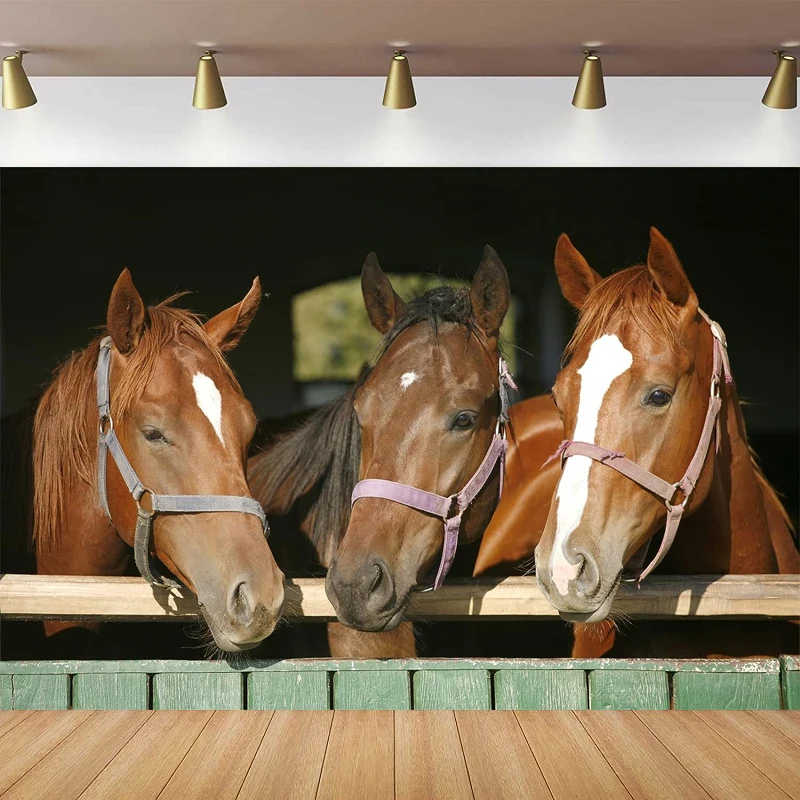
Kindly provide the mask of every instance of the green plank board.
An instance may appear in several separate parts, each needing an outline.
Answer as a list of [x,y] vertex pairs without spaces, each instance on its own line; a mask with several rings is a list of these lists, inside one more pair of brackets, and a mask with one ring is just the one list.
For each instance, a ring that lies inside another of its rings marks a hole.
[[414,708],[422,710],[491,710],[492,705],[490,673],[486,670],[456,670],[449,671],[422,670],[413,674],[412,679]]
[[341,710],[406,710],[411,708],[411,694],[410,673],[403,670],[354,670],[337,672],[333,676],[333,708]]
[[790,710],[800,710],[800,658],[789,656],[781,656],[781,676],[782,686],[783,708]]
[[247,691],[247,709],[278,710],[329,710],[330,704],[329,673],[317,671],[306,672],[268,672],[252,673],[248,676]]
[[712,675],[707,673],[687,673],[676,673],[673,679],[674,708],[680,710],[777,710],[781,709],[779,676],[762,673],[733,673]]
[[121,673],[119,674],[78,674],[73,677],[72,690],[72,708],[77,709],[108,710],[148,710],[148,675],[144,673]]
[[[589,708],[595,710],[666,710],[670,708],[668,677],[666,672],[646,671],[631,671],[623,669],[592,670],[589,674]],[[715,680],[723,676],[714,675],[711,680]]]
[[0,661],[0,674],[57,674],[143,672],[152,674],[172,672],[191,673],[224,673],[235,674],[264,671],[286,671],[290,672],[318,670],[331,672],[348,671],[437,670],[470,669],[491,670],[512,669],[585,671],[610,669],[632,671],[701,672],[728,673],[738,671],[780,673],[780,665],[777,658],[752,660],[724,659],[707,660],[597,659],[393,659],[377,660],[302,659],[237,661],[235,665],[222,661],[145,660],[134,661]]
[[243,709],[243,676],[238,674],[200,673],[161,673],[152,676],[153,702],[153,710],[239,710]]
[[70,675],[12,675],[12,708],[23,710],[65,710],[69,708],[69,693]]
[[586,672],[570,670],[535,670],[516,669],[497,671],[494,676],[495,708],[507,710],[586,710],[588,706],[587,681]]
[[11,710],[13,707],[12,675],[0,675],[0,710]]

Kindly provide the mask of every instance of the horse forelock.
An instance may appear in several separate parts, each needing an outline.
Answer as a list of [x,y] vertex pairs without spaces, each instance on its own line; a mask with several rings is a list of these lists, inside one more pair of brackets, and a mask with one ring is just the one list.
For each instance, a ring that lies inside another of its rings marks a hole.
[[563,354],[563,363],[567,362],[583,343],[592,343],[609,330],[612,321],[619,317],[632,321],[656,341],[667,341],[673,348],[679,340],[679,309],[667,299],[655,283],[646,265],[638,265],[614,273],[596,285],[588,295],[581,310],[576,328]]
[[[55,370],[53,379],[42,395],[35,413],[33,431],[34,494],[32,536],[38,551],[54,546],[65,523],[69,488],[78,480],[85,482],[96,494],[96,472],[98,420],[96,409],[96,368],[102,336],[98,336],[85,349],[74,352]],[[180,295],[176,295],[147,309],[146,324],[137,347],[128,358],[126,369],[117,380],[111,379],[111,408],[115,424],[121,423],[136,405],[153,376],[158,360],[166,347],[177,340],[188,340],[206,349],[234,390],[241,394],[241,388],[218,346],[206,333],[199,315],[171,305]]]

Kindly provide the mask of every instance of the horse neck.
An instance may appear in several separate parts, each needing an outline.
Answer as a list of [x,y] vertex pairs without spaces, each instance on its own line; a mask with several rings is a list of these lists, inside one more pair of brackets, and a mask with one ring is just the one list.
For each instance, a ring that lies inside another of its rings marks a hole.
[[[719,424],[720,440],[714,458],[714,475],[709,494],[695,512],[686,518],[662,572],[709,574],[729,573],[738,574],[777,572],[777,565],[773,538],[789,534],[780,507],[775,509],[776,498],[766,489],[766,482],[759,476],[753,463],[737,393],[733,385],[726,385],[723,390],[723,400]],[[784,531],[774,530],[783,524]],[[712,448],[718,445],[712,440]]]

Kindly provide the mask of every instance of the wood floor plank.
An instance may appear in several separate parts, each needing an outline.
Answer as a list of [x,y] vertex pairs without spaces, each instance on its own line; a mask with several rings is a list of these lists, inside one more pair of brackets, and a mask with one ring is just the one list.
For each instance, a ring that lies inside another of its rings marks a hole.
[[575,716],[587,731],[632,797],[638,800],[685,800],[689,798],[709,798],[709,796],[673,755],[632,711],[610,711],[576,711]]
[[555,800],[594,800],[598,797],[610,799],[630,800],[630,795],[586,730],[571,711],[517,711],[516,717]]
[[318,800],[392,800],[394,793],[394,711],[362,711],[336,710],[334,715],[317,796]]
[[284,800],[313,800],[316,796],[334,715],[334,711],[296,711],[280,710],[275,712],[236,800],[262,800],[266,798],[280,798]]
[[717,711],[696,711],[694,713],[734,747],[758,769],[791,796],[800,796],[800,742],[791,741],[766,722],[748,712],[728,713]]
[[458,711],[455,715],[470,780],[475,800],[517,800],[524,797],[528,800],[551,800],[552,795],[515,716],[512,711]]
[[473,796],[454,713],[450,711],[395,711],[395,800],[417,800],[421,798],[435,798],[439,800],[467,800]]
[[47,754],[72,732],[90,719],[95,712],[89,711],[40,711],[33,713],[4,737],[1,743],[3,758],[0,762],[0,795],[23,776]]
[[673,754],[713,798],[720,800],[743,797],[765,800],[773,798],[784,800],[788,796],[729,744],[692,712],[680,711],[670,711],[669,713],[651,712],[634,712]]
[[[24,775],[8,789],[3,796],[4,800],[36,800],[40,798],[57,798],[61,800],[75,800],[115,756],[151,715],[152,711],[109,711],[96,713],[87,723],[76,728]],[[71,711],[66,713],[73,714],[79,712]]]
[[152,715],[81,795],[79,800],[106,800],[113,797],[117,800],[155,800],[163,789],[211,717],[212,711],[160,711]]
[[781,731],[787,737],[794,741],[800,741],[800,711],[781,710],[783,711],[750,711],[749,713],[765,721],[777,730]]
[[[16,711],[4,711],[0,712],[0,738],[15,727],[34,712],[31,710],[20,710]],[[0,748],[2,748],[1,743]]]
[[194,800],[233,800],[238,794],[274,712],[270,711],[239,711],[221,710],[214,713],[159,796],[159,800],[183,800],[188,797]]

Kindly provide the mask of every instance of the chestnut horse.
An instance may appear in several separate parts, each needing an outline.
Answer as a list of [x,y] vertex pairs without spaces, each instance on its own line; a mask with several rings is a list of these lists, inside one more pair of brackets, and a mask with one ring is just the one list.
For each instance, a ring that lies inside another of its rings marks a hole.
[[[257,420],[222,353],[237,346],[260,305],[261,291],[258,277],[243,300],[201,325],[198,316],[164,302],[146,309],[127,268],[115,283],[108,305],[106,338],[97,337],[85,350],[74,353],[59,369],[36,409],[33,435],[34,495],[33,531],[38,574],[123,575],[128,569],[147,500],[131,489],[130,472],[154,503],[167,500],[180,507],[148,519],[155,557],[198,596],[204,617],[218,647],[231,653],[249,649],[269,636],[281,614],[284,596],[283,579],[266,542],[261,520],[252,509],[246,513],[227,513],[252,506],[264,515],[249,495],[244,462]],[[44,626],[48,635],[76,625],[97,629],[97,623],[47,621]],[[136,565],[150,564],[150,547],[146,546]],[[108,414],[97,411],[107,389]],[[210,499],[219,510],[198,507]]]
[[[372,366],[365,369],[350,392],[322,409],[296,431],[278,438],[266,451],[250,459],[248,475],[254,493],[269,514],[286,514],[295,503],[304,502],[301,528],[314,545],[319,563],[329,568],[326,588],[341,623],[329,627],[331,654],[342,657],[415,655],[412,625],[401,622],[413,589],[431,580],[431,572],[443,548],[443,518],[439,513],[413,504],[422,494],[448,506],[443,515],[455,514],[454,493],[459,492],[460,530],[457,522],[445,537],[444,551],[455,550],[455,544],[475,541],[483,532],[495,508],[499,492],[500,406],[505,384],[497,338],[511,298],[507,274],[497,254],[488,246],[469,290],[438,286],[406,304],[395,292],[373,253],[368,256],[362,271],[362,290],[370,322],[384,336]],[[468,485],[478,493],[462,506],[462,490]],[[484,482],[471,480],[480,466]]]
[[[614,644],[614,628],[608,617],[625,567],[645,554],[644,547],[665,527],[668,511],[664,499],[612,467],[624,452],[638,466],[670,483],[680,483],[698,449],[713,392],[719,391],[719,413],[707,452],[700,455],[693,485],[685,481],[686,511],[673,544],[658,568],[665,574],[797,573],[800,563],[787,514],[750,453],[737,393],[731,378],[711,387],[715,361],[715,331],[699,309],[697,298],[670,243],[652,228],[647,265],[631,267],[602,280],[564,234],[559,240],[554,263],[564,296],[581,314],[552,393],[557,409],[540,397],[525,401],[511,410],[519,452],[508,456],[509,488],[485,534],[475,573],[497,572],[502,564],[526,558],[535,550],[537,579],[543,592],[566,620],[602,624],[576,626],[574,656],[600,656]],[[701,648],[715,646],[697,639],[701,623],[691,622],[666,634],[679,636],[682,655],[700,654]],[[560,448],[567,457],[537,469],[561,438],[588,443],[592,455],[570,454],[569,443]],[[646,556],[655,556],[655,545]]]

